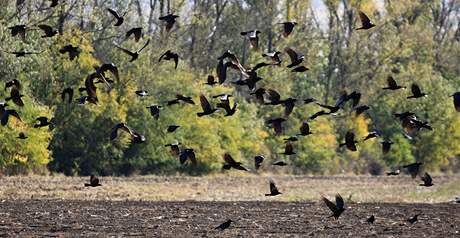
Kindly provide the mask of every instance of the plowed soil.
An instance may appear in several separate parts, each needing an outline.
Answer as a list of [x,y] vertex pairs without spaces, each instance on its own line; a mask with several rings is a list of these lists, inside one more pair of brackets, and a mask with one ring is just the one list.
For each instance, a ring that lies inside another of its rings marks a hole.
[[[177,202],[145,201],[95,201],[42,199],[38,200],[30,199],[28,200],[3,200],[0,204],[0,236],[5,237],[197,237],[460,237],[460,204],[441,203],[443,204],[377,203],[347,204],[347,209],[338,221],[328,218],[329,211],[320,201],[306,202],[272,202],[268,201],[234,202],[183,201]],[[220,231],[213,228],[230,218],[235,221],[227,230]],[[414,214],[421,214],[418,222],[410,224],[405,220]],[[375,224],[367,224],[365,218],[373,214],[376,218]]]

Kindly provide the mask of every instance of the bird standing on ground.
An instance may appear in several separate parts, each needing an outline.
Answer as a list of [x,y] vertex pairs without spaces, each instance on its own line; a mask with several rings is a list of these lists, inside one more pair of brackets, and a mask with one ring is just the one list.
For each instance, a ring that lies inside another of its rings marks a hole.
[[424,183],[419,185],[422,186],[429,187],[435,185],[432,182],[432,178],[426,171],[424,175],[424,176],[421,177],[421,178],[423,182]]
[[100,184],[99,180],[96,176],[92,175],[90,177],[90,183],[85,183],[84,186],[87,187],[95,187],[102,186],[102,184]]
[[220,229],[222,231],[230,227],[230,226],[233,221],[230,219],[227,220],[227,221],[221,224],[214,229]]

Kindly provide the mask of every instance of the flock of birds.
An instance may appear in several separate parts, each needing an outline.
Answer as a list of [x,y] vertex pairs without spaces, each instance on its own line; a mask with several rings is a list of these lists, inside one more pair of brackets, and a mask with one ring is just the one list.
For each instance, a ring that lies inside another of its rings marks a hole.
[[[267,124],[273,128],[275,137],[283,134],[283,126],[296,105],[297,99],[291,97],[282,99],[281,95],[275,90],[257,87],[257,82],[263,79],[258,76],[257,70],[263,67],[272,66],[282,66],[281,51],[270,52],[262,54],[271,62],[261,62],[250,68],[242,65],[235,54],[228,50],[218,58],[216,70],[217,78],[209,74],[205,84],[211,86],[225,83],[228,69],[236,70],[242,77],[238,80],[230,83],[241,86],[247,86],[251,94],[259,104],[275,106],[280,105],[284,107],[284,117],[268,119]],[[117,66],[112,63],[105,63],[94,67],[95,71],[86,77],[84,84],[78,91],[86,94],[76,99],[78,105],[83,105],[87,103],[98,104],[97,89],[96,85],[102,83],[109,87],[116,82],[105,76],[110,72],[118,83],[120,78]],[[357,116],[370,109],[369,105],[360,105],[361,93],[356,91],[348,93],[344,90],[333,106],[317,102],[315,98],[308,98],[303,100],[305,104],[315,103],[323,109],[310,116],[307,121],[311,121],[319,117],[333,114],[344,108],[349,101]],[[18,111],[10,108],[6,102],[11,101],[17,106],[24,107],[21,82],[15,79],[5,83],[5,90],[10,89],[10,94],[0,106],[1,126],[7,126],[10,116],[22,121]],[[225,111],[225,117],[235,115],[238,106],[237,102],[230,103],[231,94],[223,94],[212,96],[212,98],[219,98],[220,102],[215,105],[203,94],[199,96],[202,112],[197,113],[198,117],[207,116],[221,110]],[[404,135],[410,139],[410,135],[422,129],[433,130],[429,123],[418,119],[415,113],[410,112],[394,113],[405,132]],[[194,149],[190,148],[180,148],[180,142],[164,145],[170,147],[170,151],[173,156],[177,157],[183,166],[188,160],[194,166],[197,162]],[[147,139],[124,123],[119,123],[113,127],[110,136],[110,140],[115,140],[118,136],[120,130],[129,134],[132,143],[141,144]],[[288,47],[284,50],[290,58],[290,63],[286,66],[293,72],[305,72],[309,70],[303,63],[305,56]],[[313,134],[307,122],[303,122],[297,135],[286,138],[285,143],[284,155],[295,155],[293,144],[298,140],[297,136],[307,136]],[[334,203],[325,197],[321,198],[332,213],[331,217],[338,219],[346,209],[344,199],[337,193]],[[223,157],[224,162],[221,169],[228,170],[233,169],[245,171],[250,171],[240,162],[235,161],[229,153],[225,153]],[[34,29],[26,25],[22,24],[9,27],[12,37],[19,37],[22,41],[26,42],[26,32]],[[142,47],[135,51],[127,49],[115,43],[114,46],[129,56],[130,63],[136,60],[142,52],[149,44],[151,40],[147,40]],[[241,32],[242,36],[248,39],[253,49],[259,49],[259,29]],[[73,61],[79,56],[81,49],[77,46],[69,44],[58,50],[62,54],[68,54],[69,60]],[[345,141],[339,147],[345,146],[349,151],[357,151],[357,141],[353,132],[349,130],[345,136]],[[172,99],[166,102],[166,107],[181,103],[195,105],[193,98],[182,94],[178,94]],[[159,61],[173,61],[176,70],[179,62],[179,54],[168,49],[159,59]],[[171,31],[179,15],[168,14],[159,18],[165,25],[166,32]],[[422,165],[421,161],[402,166],[413,178],[417,178]],[[33,128],[48,127],[52,130],[55,125],[54,119],[39,117]],[[141,27],[135,27],[126,32],[126,40],[133,37],[136,42],[140,41],[143,35]],[[49,25],[41,24],[36,26],[43,31],[43,38],[53,37],[59,32]],[[362,26],[355,30],[368,30],[375,26],[361,10],[359,14]],[[406,88],[397,83],[393,77],[389,76],[384,90],[395,91]],[[415,99],[427,96],[415,82],[411,87],[412,94],[407,99]],[[282,35],[287,38],[294,30],[297,22],[283,22]],[[74,92],[73,88],[64,88],[61,95],[62,100],[72,104]],[[124,22],[124,16],[112,9],[106,9],[115,19],[114,27],[121,26]],[[154,119],[158,120],[163,106],[153,104],[147,107]],[[274,181],[270,179],[269,184],[270,192],[264,196],[276,196],[282,194],[278,189]],[[433,186],[433,180],[426,171],[421,178],[423,182],[421,186]],[[460,91],[452,94],[455,109],[460,112]],[[94,187],[101,186],[99,179],[92,174],[89,184],[85,182],[84,186]],[[18,57],[24,57],[31,54],[38,54],[42,52],[26,52],[21,50],[8,52]],[[393,142],[385,139],[382,143],[382,152],[386,155],[390,150]],[[254,157],[255,170],[259,169],[265,159],[263,155],[258,155]],[[223,230],[231,226],[232,220],[228,220],[215,228]],[[380,137],[378,132],[370,132],[362,141]],[[181,126],[177,125],[170,125],[166,131],[170,133],[175,131]],[[144,90],[139,90],[135,93],[140,97],[149,96],[148,92]],[[397,169],[387,173],[388,176],[399,175],[401,171]],[[59,0],[48,0],[52,3],[48,7],[53,8],[59,4]],[[416,222],[419,213],[407,219],[411,223]],[[288,165],[283,161],[277,161],[271,165],[280,166]],[[21,131],[17,139],[27,139],[27,135]],[[366,220],[371,224],[376,220],[373,215]],[[17,0],[17,6],[23,4],[25,0]],[[460,197],[456,201],[460,203]]]

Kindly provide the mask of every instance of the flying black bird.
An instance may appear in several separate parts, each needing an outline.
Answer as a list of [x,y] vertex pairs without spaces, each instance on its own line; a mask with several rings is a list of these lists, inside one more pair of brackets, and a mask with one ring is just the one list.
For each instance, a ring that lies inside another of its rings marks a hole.
[[255,95],[256,99],[256,101],[260,104],[265,104],[264,96],[266,92],[265,88],[259,88],[253,92],[250,93],[250,95]]
[[277,91],[272,89],[267,89],[269,90],[264,90],[264,93],[266,93],[268,97],[267,96],[268,102],[264,104],[269,105],[278,105],[282,103],[281,96]]
[[415,83],[411,85],[411,87],[412,95],[406,98],[409,98],[407,99],[414,98],[418,98],[427,96],[427,94],[422,92],[420,88],[417,84],[415,84]]
[[174,60],[175,64],[175,69],[177,69],[179,59],[179,55],[177,53],[170,51],[172,50],[167,50],[166,52],[161,55],[158,61],[159,63],[162,60],[168,60],[166,61],[173,60]]
[[51,119],[51,120],[46,117],[43,116],[41,117],[36,118],[36,121],[40,122],[32,127],[37,128],[45,127],[49,126],[50,128],[51,129],[53,125],[53,119]]
[[456,92],[450,96],[453,97],[453,101],[455,109],[458,112],[460,112],[460,92]]
[[391,76],[388,76],[387,79],[387,87],[381,88],[384,90],[392,90],[405,89],[406,87],[401,86],[397,84],[396,80]]
[[230,116],[234,115],[238,106],[238,103],[236,102],[234,102],[233,106],[230,106],[230,102],[228,94],[220,97],[220,103],[217,104],[216,107],[224,109],[226,111],[226,115],[224,116]]
[[375,221],[375,217],[376,216],[372,215],[368,218],[366,219],[368,220],[366,220],[368,224],[373,224]]
[[400,174],[400,170],[398,169],[396,170],[394,170],[386,173],[388,177],[389,176],[396,176]]
[[276,161],[271,165],[278,166],[284,166],[288,165],[286,162],[282,161]]
[[11,30],[11,36],[13,37],[18,36],[22,39],[21,40],[25,42],[26,40],[26,25],[14,25],[16,26],[9,27],[7,28]]
[[24,140],[28,138],[25,134],[24,132],[20,132],[18,136],[16,138]]
[[180,126],[178,125],[169,125],[167,128],[167,132],[170,133],[171,133],[177,130]]
[[353,132],[349,131],[348,131],[345,136],[345,143],[343,143],[339,145],[340,147],[345,146],[351,151],[357,151],[356,144],[359,143],[355,140],[355,136]]
[[96,176],[92,175],[90,177],[90,183],[85,183],[84,186],[87,187],[95,187],[102,186],[102,184],[100,184],[99,180]]
[[244,167],[243,167],[241,162],[237,162],[232,158],[230,154],[226,153],[225,153],[223,157],[225,162],[222,168],[226,170],[228,170],[232,168],[239,170],[245,171],[249,171]]
[[181,101],[182,101],[189,104],[195,105],[195,102],[191,99],[193,98],[189,96],[185,96],[181,94],[176,94],[176,99],[171,100],[167,102],[168,107],[169,106],[171,105],[178,104],[180,100]]
[[265,194],[265,196],[274,196],[282,194],[280,191],[279,193],[279,191],[275,184],[273,180],[270,180],[269,183],[270,188],[270,192],[269,194]]
[[333,218],[338,219],[340,216],[345,210],[345,206],[344,201],[340,194],[338,194],[335,196],[336,202],[336,204],[335,204],[326,198],[324,197],[322,197],[323,202],[327,205],[327,206],[333,213],[330,217],[335,217]]
[[111,14],[114,16],[117,21],[116,22],[114,25],[115,26],[121,26],[123,24],[124,20],[124,16],[119,14],[118,12],[112,9],[108,8],[107,9],[110,13]]
[[125,40],[126,39],[127,39],[132,35],[134,35],[134,38],[135,42],[139,42],[139,41],[142,36],[142,27],[135,27],[137,28],[132,28],[126,32]]
[[69,44],[61,48],[59,51],[62,54],[68,53],[69,54],[69,58],[72,62],[76,57],[78,57],[81,51],[79,47],[78,46],[74,46]]
[[408,219],[407,220],[409,223],[413,224],[418,221],[418,216],[421,214],[417,214],[415,215],[412,217],[411,217]]
[[288,98],[284,100],[282,100],[282,104],[284,107],[285,108],[284,115],[287,118],[292,112],[295,106],[295,101],[296,103],[297,99],[292,98]]
[[14,79],[5,83],[5,90],[9,88],[14,86],[16,88],[20,90],[22,88],[21,85],[20,81],[16,79]]
[[40,36],[43,38],[52,37],[54,36],[59,32],[51,27],[51,26],[43,24],[41,24],[37,26],[44,32],[44,35]]
[[199,112],[198,111],[197,116],[200,117],[207,115],[210,115],[215,112],[217,111],[217,109],[212,107],[212,106],[204,95],[200,95],[200,103],[203,110],[203,112]]
[[406,168],[409,173],[414,180],[419,173],[420,167],[423,163],[421,162],[416,162],[411,164],[405,165],[404,164],[403,168]]
[[62,101],[65,101],[66,95],[68,96],[68,103],[70,104],[72,102],[74,91],[73,89],[69,87],[70,88],[65,88],[61,93],[61,97]]
[[171,155],[176,156],[176,157],[181,155],[180,154],[181,152],[179,147],[180,143],[173,143],[169,144],[166,144],[165,147],[170,147],[170,151]]
[[292,155],[296,154],[293,149],[293,146],[291,142],[289,141],[288,140],[285,144],[285,148],[283,153],[281,154],[288,155]]
[[367,136],[362,140],[364,141],[368,140],[370,139],[379,137],[381,135],[376,131],[371,131],[373,132],[369,132]]
[[346,91],[344,91],[339,98],[335,103],[334,106],[330,106],[325,104],[315,103],[321,107],[328,109],[330,111],[327,113],[331,114],[336,112],[345,106],[345,103],[350,99],[359,97],[358,96],[356,93],[353,97],[349,97],[349,96]]
[[43,52],[30,52],[20,51],[16,51],[8,52],[10,51],[5,51],[6,53],[13,54],[17,57],[25,57],[27,55],[37,54],[41,54]]
[[272,64],[275,65],[280,65],[282,61],[281,60],[279,56],[282,53],[279,51],[274,51],[276,52],[271,52],[262,54],[263,57],[268,57],[272,60]]
[[251,46],[252,47],[255,49],[258,49],[259,47],[259,36],[258,36],[261,32],[257,30],[250,30],[252,31],[243,32],[239,33],[243,36],[247,36],[249,38]]
[[21,98],[25,95],[20,94],[19,90],[17,88],[13,87],[10,92],[10,97],[6,98],[5,97],[5,101],[7,101],[11,100],[17,105],[21,107],[25,106],[24,105],[24,103]]
[[387,154],[390,150],[391,149],[391,145],[394,143],[391,141],[385,140],[387,141],[383,141],[381,142],[382,146],[382,152],[383,154]]
[[291,72],[305,72],[309,70],[310,69],[304,66],[299,66],[291,70]]
[[227,221],[221,224],[214,229],[220,229],[222,231],[230,227],[230,226],[233,221],[230,219],[227,220]]
[[300,55],[295,51],[291,48],[287,47],[286,49],[285,47],[285,52],[289,55],[291,62],[287,67],[290,68],[294,67],[302,63],[305,57],[304,55]]
[[183,165],[185,164],[187,160],[192,161],[190,162],[194,165],[196,165],[197,161],[196,160],[196,156],[194,150],[195,149],[187,148],[183,150],[182,150],[179,155],[179,160],[182,166]]
[[218,83],[217,80],[216,82],[214,76],[210,75],[208,75],[207,80],[205,84],[208,85],[212,86]]
[[423,177],[421,177],[421,178],[423,182],[424,183],[419,185],[422,186],[429,187],[435,185],[432,182],[432,178],[426,171]]
[[375,26],[373,23],[372,24],[369,18],[368,18],[366,14],[365,14],[361,11],[359,11],[359,16],[361,21],[362,27],[355,29],[358,30],[365,29],[363,30],[369,29]]
[[132,52],[128,50],[123,48],[115,43],[114,42],[115,47],[116,47],[121,50],[125,53],[131,56],[130,62],[132,62],[138,59],[139,55],[142,51],[144,49],[149,45],[150,41],[150,39],[148,39],[144,45],[143,47],[138,50],[134,52]]
[[137,90],[136,89],[135,94],[140,97],[144,97],[149,96],[149,95],[148,91],[144,90]]
[[327,115],[331,114],[323,110],[322,110],[320,111],[319,111],[315,113],[308,118],[309,120],[313,120],[320,116]]
[[309,124],[307,122],[303,122],[300,128],[299,129],[300,133],[296,135],[303,136],[307,136],[312,134],[312,132],[310,130]]
[[165,28],[168,33],[172,28],[173,27],[175,22],[176,22],[176,18],[180,17],[179,16],[171,14],[167,14],[169,15],[159,17],[159,20],[161,20],[165,22],[166,22],[166,28]]
[[370,109],[370,107],[366,105],[362,105],[360,106],[359,106],[355,108],[356,116],[358,116],[366,111]]
[[131,142],[137,144],[145,142],[145,137],[134,131],[130,128],[124,123],[119,123],[113,127],[110,136],[110,140],[114,140],[117,138],[118,134],[118,130],[120,129],[130,134],[131,138]]
[[9,118],[10,115],[16,118],[20,121],[22,121],[19,115],[16,110],[12,109],[4,109],[9,105],[5,103],[0,103],[0,107],[1,125],[3,126],[7,125]]
[[100,75],[103,80],[107,85],[108,80],[105,77],[105,73],[108,71],[113,74],[113,75],[118,82],[120,80],[118,68],[115,64],[111,63],[105,63],[100,66],[101,67],[95,66],[93,66],[96,71],[96,73]]
[[258,155],[254,157],[255,168],[257,171],[260,167],[265,158],[264,157],[263,155]]
[[269,119],[267,122],[267,124],[270,124],[273,128],[275,132],[275,135],[278,136],[282,134],[283,130],[282,123],[286,121],[286,119],[282,118],[275,118],[273,119]]
[[288,37],[292,32],[294,28],[297,24],[296,22],[285,22],[281,23],[278,23],[283,25],[283,35],[284,37]]

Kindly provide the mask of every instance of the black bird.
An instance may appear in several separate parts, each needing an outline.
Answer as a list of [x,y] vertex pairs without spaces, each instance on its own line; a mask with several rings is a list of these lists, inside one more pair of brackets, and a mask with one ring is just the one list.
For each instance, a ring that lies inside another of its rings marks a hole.
[[375,221],[375,217],[376,216],[372,215],[368,218],[366,219],[368,220],[366,220],[368,224],[373,224]]
[[295,51],[291,48],[287,47],[286,49],[285,47],[285,52],[289,55],[291,62],[287,67],[290,68],[294,67],[302,63],[305,57],[304,55],[300,55]]
[[22,121],[19,115],[16,110],[12,109],[4,109],[9,105],[5,103],[0,103],[0,107],[1,125],[3,126],[7,125],[8,121],[10,115],[16,118],[20,121]]
[[142,36],[142,27],[135,27],[137,28],[132,28],[126,32],[125,40],[126,39],[127,39],[132,35],[134,35],[134,38],[135,42],[139,42],[139,41]]
[[201,94],[200,97],[200,103],[203,110],[203,112],[199,112],[198,111],[197,116],[200,117],[207,115],[210,115],[217,111],[218,109],[212,107],[212,106],[204,95]]
[[391,145],[394,143],[391,141],[385,140],[387,141],[383,141],[381,142],[382,146],[382,153],[385,154],[389,153],[390,149],[391,149]]
[[175,68],[176,70],[178,65],[179,59],[179,55],[177,53],[170,51],[172,50],[167,50],[166,52],[161,55],[158,61],[159,63],[162,60],[168,60],[166,61],[173,60],[174,60],[175,64]]
[[294,28],[297,24],[296,22],[285,22],[281,23],[278,23],[283,25],[283,35],[284,37],[288,37],[292,32]]
[[269,183],[270,188],[270,192],[269,194],[265,194],[265,196],[274,196],[282,194],[280,191],[279,193],[279,191],[275,184],[273,180],[270,180]]
[[138,50],[134,52],[132,52],[128,50],[123,48],[115,43],[114,42],[115,47],[116,47],[121,50],[125,53],[131,56],[130,62],[132,62],[138,59],[139,55],[142,51],[144,49],[149,45],[150,41],[150,39],[148,39],[144,45],[143,47]]
[[16,88],[20,90],[22,88],[21,85],[20,81],[16,79],[14,79],[5,83],[5,90],[9,88],[14,86]]
[[11,100],[17,105],[21,107],[25,106],[24,105],[24,103],[21,98],[25,95],[20,94],[19,90],[17,88],[13,87],[10,92],[10,97],[6,98],[5,97],[5,101],[9,101]]
[[350,100],[352,100],[352,107],[356,107],[359,103],[361,98],[361,93],[357,92],[358,91],[353,91],[353,92],[347,95],[345,101],[346,102]]
[[69,88],[65,88],[61,93],[61,97],[62,101],[65,101],[66,95],[68,96],[68,103],[70,104],[72,102],[73,98],[74,90],[72,88],[68,87]]
[[48,0],[50,3],[51,1],[50,8],[53,8],[57,6],[59,2],[59,0]]
[[271,165],[278,166],[284,166],[288,165],[286,162],[282,161],[277,161],[275,162]]
[[25,42],[26,40],[26,25],[14,25],[16,26],[9,27],[7,28],[11,30],[11,36],[14,37],[19,35],[20,39]]
[[59,51],[61,54],[65,54],[67,53],[69,54],[69,58],[72,62],[76,57],[78,57],[81,51],[79,47],[78,46],[74,46],[69,44],[61,48]]
[[292,155],[296,154],[293,149],[293,146],[291,142],[289,141],[288,140],[285,144],[285,148],[283,153],[281,154],[288,155]]
[[369,132],[367,136],[362,140],[364,141],[368,140],[370,139],[379,137],[381,135],[376,131],[371,131],[373,132]]
[[38,27],[43,31],[45,35],[40,36],[43,38],[44,38],[56,36],[55,35],[59,32],[51,27],[51,26],[43,24],[38,25]]
[[415,177],[419,174],[420,166],[424,163],[420,162],[416,162],[411,164],[405,165],[402,167],[406,169],[407,169],[407,170],[413,179],[417,178]]
[[171,14],[167,14],[169,15],[159,17],[159,20],[161,20],[165,22],[166,22],[166,28],[165,28],[168,33],[172,28],[173,27],[175,22],[176,22],[176,18],[180,17],[179,16]]
[[120,129],[130,134],[131,138],[131,142],[137,144],[145,142],[145,137],[134,131],[130,128],[124,123],[119,123],[113,127],[110,135],[110,139],[111,141],[116,139],[118,135],[118,130]]
[[298,138],[295,136],[290,136],[292,137],[285,138],[282,140],[292,142],[298,141]]
[[429,187],[435,185],[432,182],[432,178],[426,171],[423,177],[421,177],[421,178],[423,182],[424,183],[419,185],[422,186]]
[[345,143],[343,143],[339,145],[340,147],[345,146],[351,151],[357,151],[356,144],[359,142],[355,140],[355,136],[353,132],[349,131],[348,131],[345,136]]
[[182,166],[183,165],[187,162],[188,159],[192,164],[192,165],[196,165],[197,161],[196,160],[196,156],[194,150],[195,149],[187,148],[183,150],[182,150],[179,155],[179,160]]
[[250,93],[250,95],[255,95],[256,99],[256,101],[260,104],[265,104],[264,96],[266,93],[266,89],[264,88],[259,88],[253,92]]
[[310,69],[304,66],[299,66],[291,70],[291,72],[305,72],[309,70]]
[[415,84],[415,83],[411,85],[411,87],[412,95],[406,98],[410,99],[413,98],[418,98],[427,96],[427,94],[422,92],[420,88],[417,84]]
[[237,81],[231,83],[242,86],[244,85],[248,86],[248,89],[252,91],[255,90],[256,86],[256,83],[262,79],[261,77],[250,75],[252,76],[246,79],[237,80]]
[[96,71],[96,73],[100,75],[106,82],[106,83],[110,80],[105,79],[105,73],[108,71],[113,74],[113,75],[118,82],[120,80],[118,68],[115,64],[111,63],[104,63],[99,67],[97,66],[93,66]]
[[268,57],[272,60],[272,64],[275,65],[280,65],[282,61],[281,60],[279,56],[282,53],[279,51],[274,51],[276,52],[271,52],[262,54],[263,57]]
[[79,100],[79,105],[80,103],[80,102],[84,104],[86,101],[95,104],[97,104],[98,100],[97,95],[97,89],[94,82],[95,79],[100,79],[100,74],[95,73],[91,73],[93,74],[88,75],[85,80],[85,87],[83,88],[79,88],[79,90],[80,92],[85,91],[87,92],[87,96],[86,98],[82,97]]
[[359,106],[355,108],[356,116],[358,116],[366,111],[370,109],[370,107],[366,105],[362,105],[360,106]]
[[176,157],[181,155],[180,154],[181,152],[179,147],[180,143],[173,143],[169,144],[166,144],[165,147],[170,147],[170,151],[171,155],[176,156]]
[[323,110],[322,110],[320,111],[319,111],[315,113],[308,118],[309,120],[313,120],[320,116],[327,115],[331,114]]
[[272,89],[267,89],[269,90],[264,90],[264,91],[267,95],[268,102],[264,104],[269,105],[278,105],[282,103],[281,96],[277,91]]
[[232,107],[230,104],[229,96],[227,95],[225,95],[220,97],[220,103],[217,104],[216,107],[224,109],[226,112],[225,116],[230,116],[234,115],[238,106],[238,103],[236,102],[235,101]]
[[30,52],[20,51],[16,51],[8,52],[10,51],[5,51],[6,53],[13,54],[17,57],[25,57],[27,55],[37,54],[41,54],[43,52]]
[[456,92],[450,96],[453,97],[453,101],[455,109],[458,112],[460,112],[460,92]]
[[408,219],[407,220],[409,223],[413,224],[418,221],[418,216],[421,214],[417,214],[415,215],[412,217],[411,217]]
[[193,98],[189,96],[185,96],[181,94],[176,94],[176,99],[171,100],[167,102],[168,107],[170,105],[178,104],[180,100],[181,101],[182,101],[189,104],[195,105],[195,102],[191,99]]
[[221,224],[214,229],[220,229],[222,231],[230,227],[230,226],[233,221],[230,219],[227,220],[227,221]]
[[284,116],[287,118],[292,112],[295,106],[295,101],[296,103],[297,99],[292,98],[288,98],[286,99],[281,101],[283,106],[284,106],[285,110],[284,112]]
[[303,136],[307,136],[312,134],[312,132],[310,130],[309,124],[307,122],[303,122],[300,128],[299,129],[300,133],[296,135]]
[[308,104],[318,101],[316,99],[312,98],[307,98],[305,99],[304,100],[304,104]]
[[241,162],[237,162],[233,159],[231,155],[227,153],[225,153],[223,157],[225,162],[222,168],[226,170],[228,170],[232,168],[239,170],[245,171],[249,171],[244,167],[243,167]]
[[394,170],[386,173],[388,177],[389,176],[396,176],[400,174],[400,170],[398,169],[396,170]]
[[177,130],[180,126],[178,125],[169,125],[167,128],[167,132],[170,133],[171,133]]
[[124,16],[119,14],[118,12],[112,9],[108,8],[107,9],[110,13],[111,14],[114,16],[117,21],[116,22],[114,25],[115,26],[121,26],[123,24],[124,20]]
[[278,136],[282,134],[283,130],[282,123],[286,121],[286,119],[282,118],[275,118],[273,119],[269,119],[267,122],[267,124],[270,124],[273,128],[275,132],[275,135]]
[[210,75],[208,75],[207,80],[205,84],[211,86],[213,86],[218,83],[215,79],[214,76]]
[[323,202],[327,205],[327,206],[333,213],[330,217],[335,217],[333,218],[338,219],[340,216],[345,210],[345,206],[344,201],[340,194],[337,194],[335,197],[336,203],[337,204],[335,204],[326,198],[324,197],[322,197]]
[[16,138],[24,140],[28,138],[25,134],[26,133],[20,132],[18,136]]
[[144,90],[137,90],[136,89],[135,94],[140,97],[144,97],[149,96],[149,95],[148,91]]
[[254,49],[258,49],[259,47],[259,36],[258,36],[261,32],[258,30],[250,30],[252,31],[243,32],[239,33],[243,36],[247,36],[249,40],[251,45]]
[[337,101],[335,102],[334,106],[330,106],[325,104],[317,103],[316,104],[323,108],[325,108],[329,110],[329,114],[335,113],[336,112],[345,106],[345,102],[346,103],[348,99],[357,98],[357,94],[356,93],[353,97],[349,97],[349,96],[346,91],[343,91],[341,95]]
[[254,157],[255,168],[257,171],[260,167],[265,158],[264,157],[263,155],[258,155]]
[[369,29],[375,26],[373,23],[372,24],[369,18],[368,18],[366,14],[365,14],[361,11],[359,11],[359,16],[361,21],[362,27],[355,29],[358,30],[365,29],[363,30]]
[[92,175],[90,177],[90,183],[85,183],[84,186],[87,187],[95,187],[102,186],[102,184],[100,184],[99,180],[96,176]]
[[388,76],[387,79],[387,87],[381,88],[384,90],[395,90],[404,89],[407,87],[399,86],[396,81],[392,76]]
[[35,128],[39,128],[49,126],[51,128],[53,124],[53,119],[51,119],[51,120],[46,117],[43,116],[41,117],[36,118],[36,121],[40,122],[39,123],[34,125],[33,127]]

